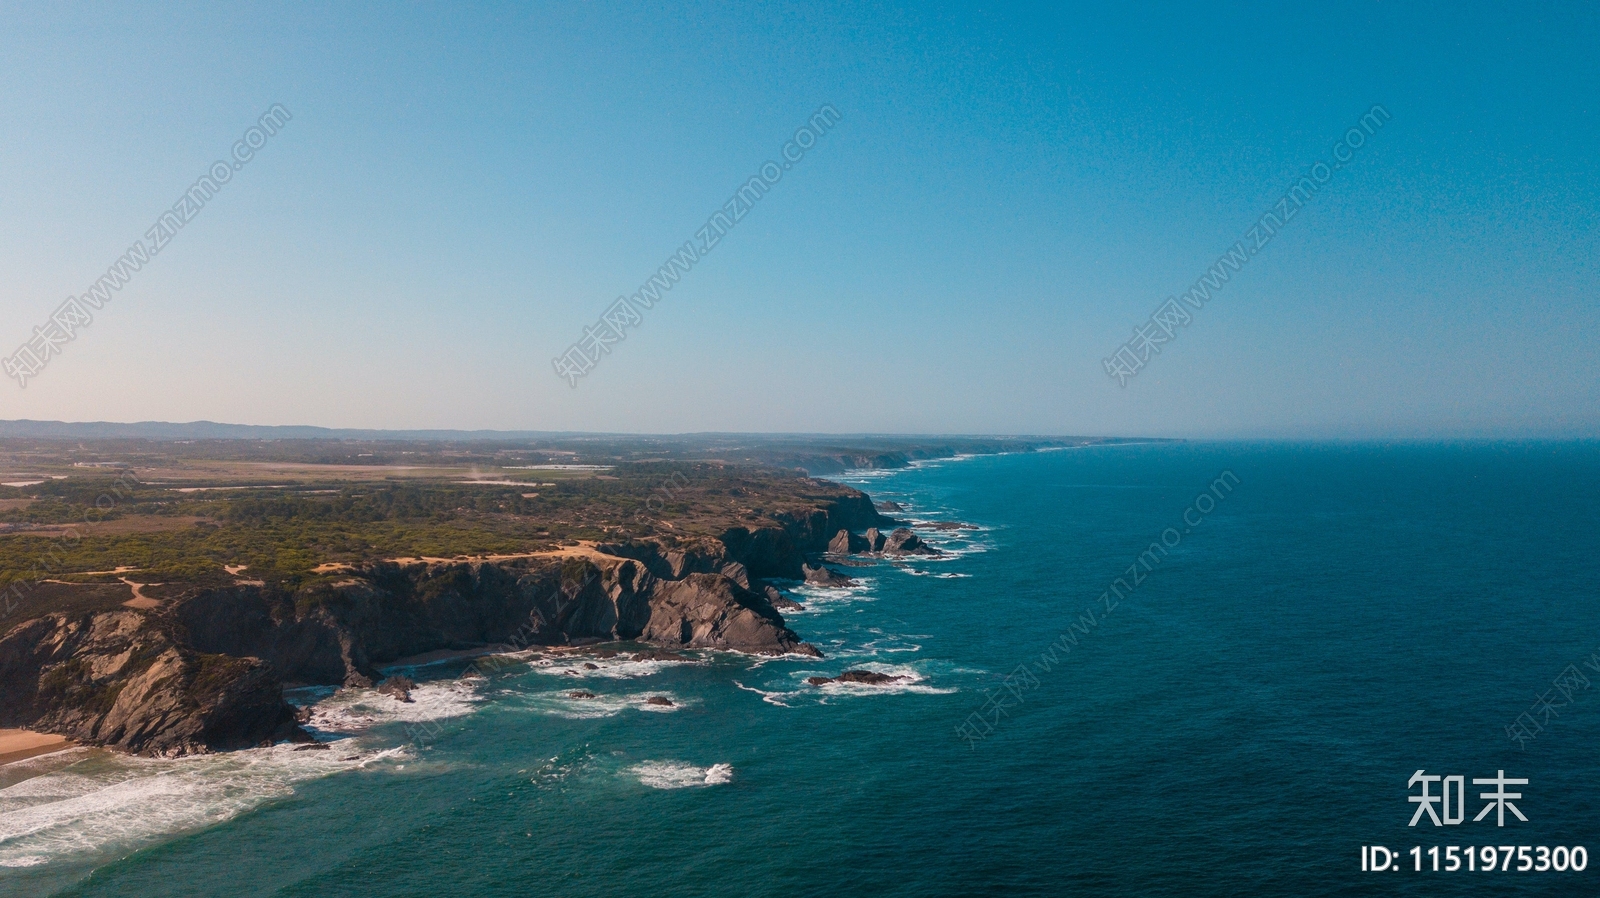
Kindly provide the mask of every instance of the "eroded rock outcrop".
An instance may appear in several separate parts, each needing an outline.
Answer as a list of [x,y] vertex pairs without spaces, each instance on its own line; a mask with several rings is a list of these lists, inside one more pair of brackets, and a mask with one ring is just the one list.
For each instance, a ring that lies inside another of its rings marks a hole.
[[296,723],[294,710],[282,699],[282,684],[270,666],[259,660],[202,653],[180,642],[143,612],[131,610],[78,615],[56,613],[24,623],[0,638],[0,726],[26,727],[140,754],[169,756],[244,748],[282,739],[309,739]]
[[763,596],[743,588],[726,577],[707,574],[692,574],[681,581],[662,581],[652,597],[650,619],[641,635],[641,639],[660,645],[674,645],[690,648],[720,648],[762,654],[780,654],[793,653],[820,656],[819,650],[801,640],[785,625],[781,616]]
[[916,534],[909,529],[902,527],[894,530],[886,538],[881,552],[886,555],[938,555],[942,553],[925,544]]
[[868,539],[854,534],[847,530],[841,529],[828,544],[827,553],[842,556],[868,551],[869,543]]
[[387,695],[401,702],[409,703],[413,702],[411,692],[416,686],[415,682],[405,676],[393,676],[382,681],[377,687],[377,691],[382,694]]
[[746,567],[738,562],[730,562],[723,565],[718,572],[727,577],[746,590],[751,589],[751,581]]
[[864,537],[867,552],[878,553],[882,551],[886,541],[886,537],[881,533],[877,527],[871,527],[866,530]]
[[779,611],[796,610],[802,610],[804,606],[797,602],[784,596],[777,588],[771,585],[764,585],[763,593],[771,605]]
[[856,581],[825,566],[813,567],[809,565],[803,565],[803,577],[806,584],[831,587],[847,587],[856,585]]

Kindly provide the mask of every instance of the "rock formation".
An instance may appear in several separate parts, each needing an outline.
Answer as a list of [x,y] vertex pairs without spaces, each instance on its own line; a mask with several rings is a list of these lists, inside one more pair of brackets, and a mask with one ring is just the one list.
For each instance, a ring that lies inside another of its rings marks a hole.
[[760,595],[740,587],[726,577],[707,574],[692,574],[682,580],[663,582],[650,602],[651,616],[639,638],[660,645],[673,645],[691,648],[721,648],[760,654],[796,653],[820,656],[820,651],[802,641],[785,626],[781,615]]
[[20,624],[0,640],[0,726],[20,726],[63,735],[78,741],[151,755],[170,756],[250,747],[282,739],[305,739],[292,708],[283,700],[281,684],[269,665],[257,659],[203,653],[174,639],[168,628],[154,625],[146,612],[129,610],[95,615],[56,613]]
[[[766,525],[728,527],[720,536],[607,544],[596,547],[610,558],[530,558],[491,562],[408,563],[377,562],[355,566],[339,580],[321,579],[296,589],[246,584],[177,591],[157,608],[49,614],[19,623],[0,635],[0,727],[25,727],[138,754],[175,755],[250,747],[272,741],[309,739],[281,694],[285,682],[379,689],[405,702],[414,684],[401,676],[384,680],[377,667],[399,658],[444,649],[581,645],[635,639],[663,647],[731,650],[761,654],[822,654],[787,627],[776,605],[793,605],[757,579],[807,577],[806,554],[820,552],[840,533],[885,523],[867,495],[830,496],[809,510],[777,512]],[[638,660],[691,660],[673,651],[636,654]],[[852,582],[827,569],[814,569],[830,583]]]
[[866,529],[864,539],[867,545],[865,551],[876,553],[882,552],[886,539],[876,526]]
[[868,539],[858,536],[845,529],[840,529],[828,545],[827,552],[834,555],[844,556],[868,550]]
[[843,671],[838,677],[825,677],[819,676],[807,678],[807,684],[818,687],[834,683],[855,683],[869,685],[885,685],[910,679],[905,676],[889,675],[867,670],[857,669]]
[[884,555],[938,555],[942,553],[928,546],[914,533],[910,529],[902,527],[896,529],[888,535],[881,550]]
[[803,605],[786,597],[775,587],[771,585],[765,585],[763,591],[769,603],[776,609],[780,611],[803,609]]
[[377,691],[382,694],[388,695],[402,702],[412,703],[411,692],[417,684],[405,676],[393,676],[381,682],[377,687]]
[[824,566],[813,567],[809,565],[803,565],[803,577],[807,584],[830,587],[847,587],[856,585],[856,581]]

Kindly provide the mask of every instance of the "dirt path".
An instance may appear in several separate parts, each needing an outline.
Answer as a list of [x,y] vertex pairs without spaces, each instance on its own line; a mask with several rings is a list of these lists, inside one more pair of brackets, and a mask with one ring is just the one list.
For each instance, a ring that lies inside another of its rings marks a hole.
[[[596,543],[592,541],[579,541],[579,545],[538,552],[494,555],[460,556],[449,558],[425,556],[389,558],[384,561],[402,564],[424,563],[435,564],[470,562],[492,562],[536,558],[552,558],[575,557],[584,558],[599,564],[613,564],[622,562],[626,559],[601,553],[595,548]],[[353,570],[355,565],[347,563],[327,563],[315,567],[312,572],[318,574],[334,573]]]
[[142,592],[145,587],[159,586],[164,585],[159,583],[145,584],[136,583],[125,577],[118,578],[132,589],[134,598],[123,603],[124,606],[139,609],[151,609],[160,606],[160,600],[152,597],[147,596]]

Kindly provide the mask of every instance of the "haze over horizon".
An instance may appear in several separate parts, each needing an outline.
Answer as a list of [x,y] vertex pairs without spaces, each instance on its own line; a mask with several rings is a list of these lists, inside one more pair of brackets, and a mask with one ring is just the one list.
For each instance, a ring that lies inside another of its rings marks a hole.
[[[0,353],[9,356],[68,296],[82,294],[272,107],[289,119],[34,378],[0,385],[0,420],[197,421],[367,429],[472,429],[649,433],[689,432],[1054,434],[1167,437],[1593,437],[1600,434],[1599,242],[1596,238],[1600,11],[1589,5],[1437,11],[1364,3],[1273,13],[1246,6],[1189,11],[787,4],[763,8],[345,6],[337,9],[9,5],[0,15],[0,200],[10,211],[0,232]],[[551,367],[618,297],[635,291],[824,106],[840,118],[573,389]],[[1391,116],[1123,388],[1102,365],[1167,298],[1183,294],[1376,105]]]

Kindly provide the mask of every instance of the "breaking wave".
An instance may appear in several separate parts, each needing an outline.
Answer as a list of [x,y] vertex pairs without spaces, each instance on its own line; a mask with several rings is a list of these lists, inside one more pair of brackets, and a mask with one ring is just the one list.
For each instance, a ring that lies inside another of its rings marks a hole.
[[678,761],[648,761],[626,768],[623,772],[636,778],[641,784],[658,789],[674,789],[720,785],[732,781],[733,767],[726,763],[717,763],[705,768]]
[[704,662],[697,659],[671,660],[637,660],[620,656],[611,658],[574,655],[559,657],[539,657],[530,661],[529,665],[535,672],[548,675],[583,678],[632,679],[653,675],[671,666],[700,664]]
[[[522,703],[534,711],[568,719],[597,719],[615,716],[629,710],[651,713],[670,713],[682,710],[690,704],[673,693],[661,691],[617,695],[585,694],[583,690],[538,693],[522,696]],[[651,698],[664,698],[672,704],[651,703]]]
[[387,723],[415,723],[452,718],[472,713],[484,699],[478,692],[478,679],[455,679],[419,684],[411,690],[412,702],[404,702],[371,689],[342,689],[311,706],[307,730],[319,735],[350,735]]
[[227,821],[266,802],[292,794],[295,784],[406,757],[404,748],[364,752],[350,740],[341,740],[320,751],[292,745],[167,760],[97,755],[59,771],[25,780],[0,791],[0,867],[34,867],[79,854],[130,850],[172,834],[196,830]]

